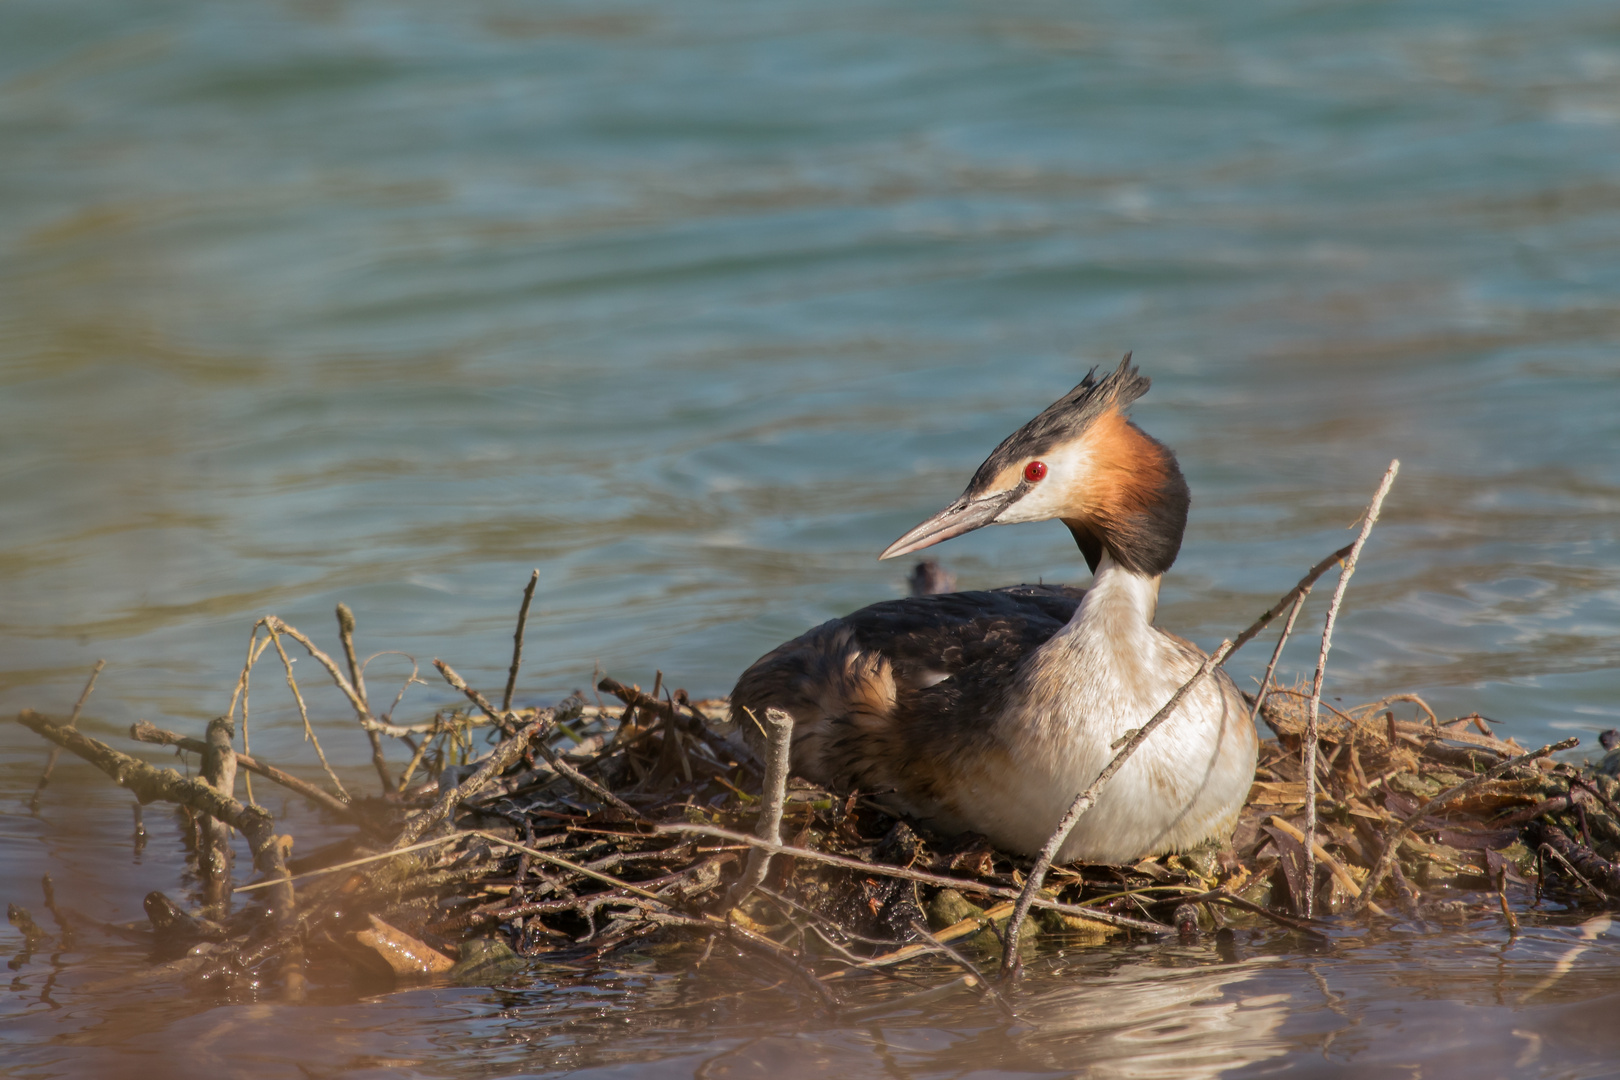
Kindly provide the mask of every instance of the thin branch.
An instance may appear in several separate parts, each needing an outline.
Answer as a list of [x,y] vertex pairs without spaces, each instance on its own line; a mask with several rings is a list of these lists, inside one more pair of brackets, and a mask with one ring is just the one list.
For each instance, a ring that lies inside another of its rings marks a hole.
[[970,961],[957,950],[934,936],[920,919],[913,917],[911,924],[914,933],[927,945],[943,954],[972,977],[972,984],[982,987],[984,996],[988,998],[1010,1019],[1017,1019],[1015,1012],[1002,994],[993,987]]
[[345,603],[339,603],[336,608],[336,616],[339,624],[340,638],[350,675],[351,684],[360,701],[369,709],[369,701],[364,679],[364,670],[358,661],[353,642],[356,623],[352,610]]
[[[339,603],[336,608],[336,615],[339,626],[341,643],[343,647],[352,683],[357,695],[369,714],[369,700],[364,678],[364,667],[358,662],[353,640],[356,623],[352,610],[345,603]],[[382,790],[385,794],[393,788],[393,783],[385,758],[380,734],[376,730],[367,728],[366,732],[372,751],[372,762],[381,782]]]
[[344,801],[352,801],[343,785],[329,764],[310,723],[306,706],[293,674],[292,663],[280,641],[276,626],[281,622],[273,617],[266,621],[271,640],[284,664],[287,682],[294,696],[303,724],[306,739],[313,743],[319,761]]
[[[228,720],[234,717],[238,694],[242,704],[242,734],[245,753],[251,754],[249,715],[249,694],[250,672],[271,642],[269,634],[261,643],[257,637],[261,620],[251,628],[249,645],[242,672],[226,715]],[[250,775],[244,775],[245,794],[249,803],[255,802]]]
[[511,738],[498,743],[478,769],[458,785],[443,792],[434,804],[415,815],[405,825],[394,844],[395,849],[413,844],[430,827],[448,817],[458,803],[473,798],[507,769],[522,758],[530,743],[548,734],[555,714],[549,713],[534,721]]
[[1344,564],[1327,611],[1317,666],[1315,670],[1304,741],[1305,811],[1304,875],[1305,880],[1304,916],[1312,917],[1315,893],[1316,771],[1319,708],[1328,655],[1337,615],[1349,582],[1355,570],[1361,551],[1378,519],[1382,505],[1399,471],[1400,462],[1396,459],[1391,461],[1363,517],[1361,529]]
[[[37,813],[42,802],[44,792],[49,782],[60,755],[61,746],[52,746],[29,805],[30,813]],[[75,727],[83,708],[95,685],[97,678],[106,664],[105,659],[98,659],[77,701],[65,726],[71,729]]]
[[1289,610],[1289,614],[1257,691],[1249,720],[1252,727],[1260,714],[1280,656],[1293,629],[1299,613],[1310,590],[1308,588],[1297,596]]
[[385,734],[396,735],[391,725],[381,724],[372,716],[366,703],[329,655],[319,649],[307,635],[275,616],[267,616],[263,622],[273,632],[279,632],[291,637],[302,645],[310,656],[324,667],[340,690],[350,702],[363,728]]
[[435,713],[432,730],[427,733],[420,746],[416,747],[411,760],[402,774],[398,784],[397,792],[403,794],[415,772],[433,741],[443,729],[439,713]]
[[529,610],[539,575],[538,569],[534,569],[524,591],[514,635],[513,656],[503,697],[502,712],[510,712],[516,681],[520,668],[526,623]]

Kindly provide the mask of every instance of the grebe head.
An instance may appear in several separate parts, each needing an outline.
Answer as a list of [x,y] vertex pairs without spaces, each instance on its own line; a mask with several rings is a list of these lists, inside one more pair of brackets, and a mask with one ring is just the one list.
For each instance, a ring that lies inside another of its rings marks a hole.
[[1128,420],[1124,409],[1148,390],[1151,381],[1136,370],[1128,353],[1117,370],[1099,380],[1093,367],[1080,384],[1002,442],[981,465],[960,498],[898,539],[879,556],[884,559],[908,554],[986,525],[1060,519],[1069,527],[1089,565],[1095,571],[1105,549],[1122,568],[1154,577],[1167,571],[1178,555],[1190,500],[1187,486],[1172,452]]

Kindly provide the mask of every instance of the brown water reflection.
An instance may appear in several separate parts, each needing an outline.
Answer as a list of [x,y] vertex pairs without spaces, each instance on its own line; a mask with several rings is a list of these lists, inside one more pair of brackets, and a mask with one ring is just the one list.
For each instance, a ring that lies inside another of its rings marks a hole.
[[[359,999],[328,991],[305,1006],[201,1004],[169,992],[125,989],[106,998],[85,986],[94,977],[69,965],[47,995],[54,1007],[31,1008],[10,1027],[18,1075],[42,1075],[45,1060],[75,1076],[458,1076],[881,1076],[919,1078],[981,1076],[1199,1077],[1276,1075],[1469,1077],[1613,1075],[1620,1035],[1608,1018],[1620,1000],[1620,937],[1573,922],[1534,921],[1512,941],[1492,920],[1459,927],[1400,927],[1371,938],[1352,932],[1311,950],[1272,934],[1240,931],[1222,946],[1072,948],[1044,959],[1014,998],[1016,1022],[965,994],[915,1011],[901,1006],[855,1023],[829,1015],[718,951],[706,971],[693,975],[689,962],[630,956],[620,974],[585,974],[543,967],[498,989],[430,988]],[[876,981],[852,993],[851,1004],[867,1008],[908,992]],[[11,988],[39,1000],[39,979],[22,977]],[[920,968],[914,973],[939,980],[951,973]]]

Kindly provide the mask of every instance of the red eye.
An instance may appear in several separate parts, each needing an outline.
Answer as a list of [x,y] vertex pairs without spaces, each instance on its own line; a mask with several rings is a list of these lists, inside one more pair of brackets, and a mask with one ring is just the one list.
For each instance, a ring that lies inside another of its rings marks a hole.
[[1027,482],[1034,483],[1041,481],[1047,473],[1047,465],[1039,460],[1029,462],[1024,469],[1024,476]]

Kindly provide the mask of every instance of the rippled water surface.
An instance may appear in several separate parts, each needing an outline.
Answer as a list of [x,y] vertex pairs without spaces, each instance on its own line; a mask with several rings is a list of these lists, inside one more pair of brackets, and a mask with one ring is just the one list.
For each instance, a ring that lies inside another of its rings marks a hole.
[[[1443,712],[1483,711],[1524,743],[1620,725],[1620,13],[1606,3],[791,3],[389,4],[324,0],[223,4],[12,1],[0,16],[0,708],[67,711],[97,657],[109,661],[81,726],[108,739],[139,717],[193,732],[225,707],[253,618],[272,611],[330,641],[333,604],[354,606],[363,648],[444,657],[476,683],[499,685],[521,584],[541,571],[519,701],[553,700],[604,670],[720,695],[748,661],[809,625],[904,588],[876,551],[954,495],[994,443],[1097,365],[1131,350],[1155,386],[1135,415],[1178,452],[1195,497],[1184,553],[1165,584],[1160,622],[1208,646],[1241,627],[1347,533],[1391,456],[1404,465],[1335,637],[1330,694],[1419,692]],[[140,963],[126,945],[26,959],[0,1004],[8,1066],[27,1075],[181,1073],[168,1055],[189,1045],[192,1074],[328,1075],[407,1064],[421,1075],[809,1075],[1606,1075],[1620,976],[1615,934],[1535,921],[1516,941],[1485,917],[1460,927],[1411,926],[1314,950],[1262,936],[1239,947],[1072,950],[1033,979],[1018,1026],[966,1000],[861,1023],[787,1014],[790,998],[721,973],[691,978],[650,958],[635,977],[533,972],[506,990],[425,990],[359,1002],[226,1007],[94,985]],[[44,752],[28,732],[0,725],[0,892],[38,910],[37,876],[50,868],[65,899],[100,919],[139,918],[141,894],[179,881],[176,830],[158,814],[151,846],[132,862],[126,798],[85,766],[64,761],[37,817],[25,809]],[[965,587],[1086,576],[1065,530],[1053,524],[977,532],[938,551]],[[267,674],[254,706],[256,750],[307,764],[292,706]],[[365,752],[337,697],[314,694],[328,749],[363,783]],[[427,716],[450,692],[420,685],[400,713]],[[1315,662],[1309,640],[1284,656],[1291,674]],[[384,656],[372,682],[402,678],[409,665]]]

